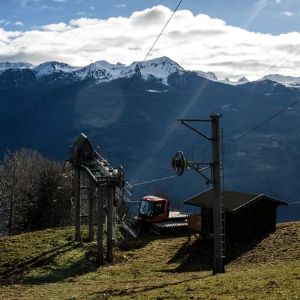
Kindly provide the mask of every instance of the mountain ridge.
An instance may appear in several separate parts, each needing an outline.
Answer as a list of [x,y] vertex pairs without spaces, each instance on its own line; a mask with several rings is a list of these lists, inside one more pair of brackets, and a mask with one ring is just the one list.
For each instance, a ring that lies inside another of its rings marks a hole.
[[70,77],[71,80],[77,80],[94,79],[100,82],[105,82],[122,78],[131,77],[135,74],[137,74],[146,80],[152,77],[157,79],[166,85],[168,85],[168,77],[173,74],[176,73],[182,74],[192,72],[203,78],[213,81],[230,85],[240,85],[252,82],[270,80],[279,83],[288,87],[300,87],[300,77],[288,76],[277,74],[272,74],[266,75],[260,79],[252,81],[250,81],[244,76],[236,81],[232,81],[227,78],[225,79],[220,79],[212,72],[207,72],[196,70],[184,70],[179,64],[167,57],[163,56],[163,57],[156,58],[144,61],[135,61],[129,65],[125,65],[121,63],[113,64],[103,60],[97,61],[85,66],[72,66],[68,64],[56,61],[45,62],[35,66],[29,63],[23,62],[0,62],[0,74],[8,70],[14,69],[15,70],[19,69],[22,70],[27,69],[32,71],[38,80],[54,75],[60,75],[63,77]]

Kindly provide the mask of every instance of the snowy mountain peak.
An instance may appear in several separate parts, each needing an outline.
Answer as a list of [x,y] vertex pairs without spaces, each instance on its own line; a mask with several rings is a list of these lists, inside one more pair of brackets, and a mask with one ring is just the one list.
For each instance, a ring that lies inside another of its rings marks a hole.
[[[175,72],[181,75],[186,72],[192,72],[190,71],[186,71],[177,63],[171,59],[165,56],[161,57],[144,61],[136,61],[128,66],[121,63],[113,64],[104,60],[100,60],[83,67],[76,67],[63,63],[55,61],[51,61],[43,63],[35,67],[31,64],[22,62],[0,62],[0,74],[7,70],[12,69],[16,70],[21,69],[31,69],[34,73],[37,79],[40,79],[55,74],[63,78],[68,78],[72,80],[80,80],[91,79],[96,80],[99,82],[104,82],[121,78],[130,77],[137,74],[142,78],[146,80],[150,78],[156,78],[168,86],[168,77]],[[300,77],[287,76],[276,74],[270,74],[257,81],[269,80],[290,87],[295,87],[300,88]],[[197,75],[212,81],[223,83],[229,85],[241,85],[249,82],[247,78],[243,77],[236,81],[232,81],[228,78],[224,79],[219,79],[213,72],[193,71]]]
[[242,84],[250,82],[249,81],[246,77],[241,77],[237,82],[238,84]]
[[148,76],[153,76],[160,79],[166,84],[167,84],[167,80],[168,76],[176,72],[179,72],[180,74],[185,71],[184,70],[181,66],[169,58],[164,56],[164,57],[157,58],[145,61],[139,62],[139,61],[132,63],[129,67],[132,71],[136,72],[140,72],[141,76],[146,79],[150,77]]
[[147,68],[151,68],[149,67],[156,68],[158,67],[163,68],[173,68],[177,70],[183,70],[183,69],[180,65],[169,58],[165,56],[164,56],[162,57],[161,57],[144,61],[138,61],[134,62],[129,66],[132,67],[138,65],[142,68],[140,69]]
[[79,68],[74,67],[64,63],[62,63],[55,61],[49,61],[51,62],[46,62],[41,64],[34,68],[34,71],[38,79],[44,76],[48,76],[54,73],[62,72],[67,73],[73,72],[74,71],[78,69]]
[[196,74],[200,77],[202,77],[212,81],[218,81],[218,79],[214,73],[212,72],[211,72],[195,71]]
[[278,74],[271,74],[265,76],[261,79],[258,81],[269,80],[270,80],[281,84],[290,87],[300,87],[300,77],[286,76]]
[[113,69],[118,67],[119,66],[110,63],[104,60],[99,60],[101,61],[97,61],[89,65],[91,67],[106,69]]

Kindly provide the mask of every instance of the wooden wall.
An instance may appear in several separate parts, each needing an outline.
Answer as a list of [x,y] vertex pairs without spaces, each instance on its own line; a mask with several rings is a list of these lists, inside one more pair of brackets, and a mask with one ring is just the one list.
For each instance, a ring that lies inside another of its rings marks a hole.
[[[257,237],[265,236],[275,231],[276,227],[276,216],[277,204],[273,202],[266,199],[261,199],[261,200],[252,204],[247,206],[235,213],[227,212],[225,214],[226,239],[231,242],[244,242],[249,241]],[[212,209],[206,208],[202,208],[202,231],[204,236],[209,237],[209,234],[213,234],[213,214]]]

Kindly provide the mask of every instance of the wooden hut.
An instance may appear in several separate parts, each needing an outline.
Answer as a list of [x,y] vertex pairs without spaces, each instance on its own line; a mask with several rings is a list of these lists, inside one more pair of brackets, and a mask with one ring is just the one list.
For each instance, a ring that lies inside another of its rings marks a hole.
[[[265,236],[275,231],[276,225],[277,205],[286,205],[288,203],[263,194],[257,194],[245,193],[234,191],[223,191],[223,198],[225,218],[225,226],[226,240],[232,242],[249,241],[257,237]],[[213,232],[213,190],[209,190],[194,196],[189,199],[185,200],[185,204],[196,206],[201,208],[201,222],[202,234],[206,237],[212,236]]]

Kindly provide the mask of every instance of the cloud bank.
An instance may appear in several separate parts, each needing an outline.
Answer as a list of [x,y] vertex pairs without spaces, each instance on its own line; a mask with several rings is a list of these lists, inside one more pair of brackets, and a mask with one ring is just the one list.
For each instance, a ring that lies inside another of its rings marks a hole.
[[[190,10],[178,10],[154,49],[149,58],[168,56],[186,69],[193,70],[211,71],[216,73],[219,77],[235,79],[245,75],[250,79],[255,79],[269,73],[279,73],[285,75],[300,76],[299,58],[300,54],[300,32],[293,32],[277,35],[259,33],[228,25],[222,20],[202,14],[194,15]],[[71,20],[67,23],[56,23],[25,31],[8,31],[0,27],[0,61],[24,61],[36,64],[51,60],[55,60],[79,66],[104,59],[113,63],[121,62],[129,64],[136,60],[142,60],[160,31],[172,12],[169,8],[160,5],[141,11],[134,12],[130,17],[116,17],[105,19],[80,18]]]

